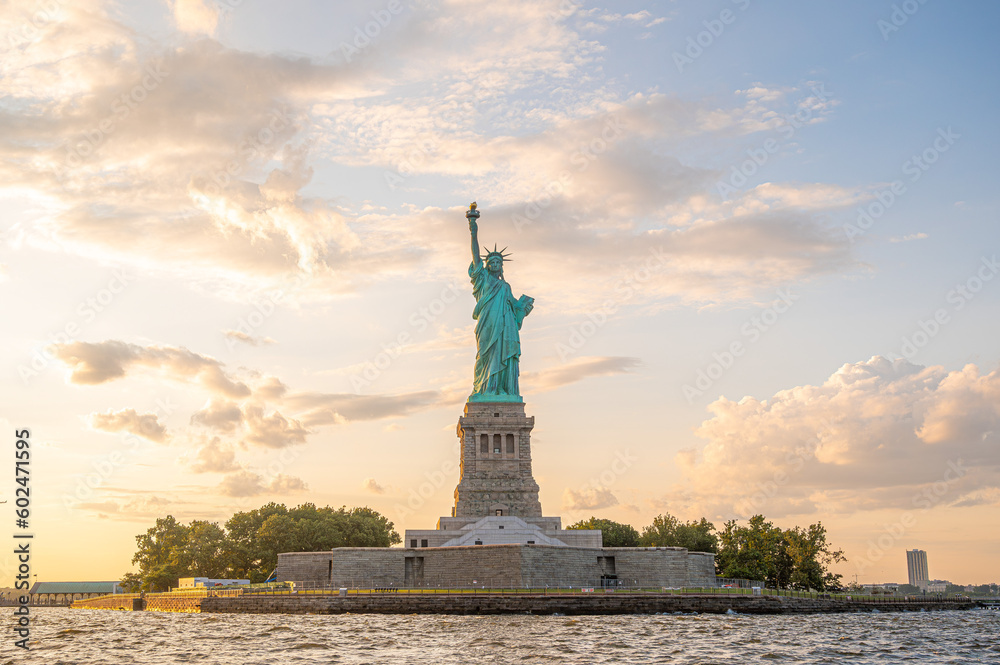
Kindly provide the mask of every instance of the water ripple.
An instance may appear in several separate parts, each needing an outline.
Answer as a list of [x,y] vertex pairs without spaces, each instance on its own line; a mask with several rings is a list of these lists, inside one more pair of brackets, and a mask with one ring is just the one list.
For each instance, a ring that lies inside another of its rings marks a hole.
[[31,651],[26,654],[12,645],[9,635],[0,646],[0,664],[93,665],[100,663],[150,665],[182,663],[233,665],[315,664],[384,665],[391,663],[442,665],[473,663],[605,664],[612,663],[703,665],[710,663],[890,664],[895,663],[1000,663],[1000,650],[995,637],[1000,631],[1000,613],[987,611],[769,616],[723,615],[582,616],[578,617],[539,616],[337,615],[212,615],[98,611],[40,608],[32,613]]

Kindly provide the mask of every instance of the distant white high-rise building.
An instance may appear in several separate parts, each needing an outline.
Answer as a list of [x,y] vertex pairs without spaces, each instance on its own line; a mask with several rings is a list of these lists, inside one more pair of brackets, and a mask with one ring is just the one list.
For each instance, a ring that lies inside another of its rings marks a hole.
[[926,551],[914,549],[906,552],[909,582],[910,585],[922,587],[926,585],[929,580],[927,557]]

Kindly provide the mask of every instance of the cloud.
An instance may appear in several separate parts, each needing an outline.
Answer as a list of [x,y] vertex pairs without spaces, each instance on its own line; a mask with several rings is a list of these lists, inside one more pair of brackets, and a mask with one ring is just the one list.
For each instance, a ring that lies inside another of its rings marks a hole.
[[192,425],[201,425],[222,432],[231,432],[241,425],[243,420],[243,414],[238,404],[224,400],[211,399],[207,405],[191,416],[190,421]]
[[258,383],[254,388],[254,393],[259,397],[266,400],[280,400],[288,391],[288,387],[277,378],[272,376],[266,378]]
[[218,488],[221,494],[237,498],[255,496],[262,493],[266,490],[262,475],[245,470],[241,470],[225,477],[219,485]]
[[109,340],[102,343],[72,342],[55,346],[55,356],[70,368],[69,382],[79,385],[96,385],[124,377],[128,371],[135,367],[160,371],[169,378],[180,381],[193,380],[211,392],[230,397],[248,397],[251,391],[245,384],[233,380],[224,373],[222,363],[212,358],[194,353],[183,348],[164,346],[143,347],[115,340]]
[[183,32],[190,33],[211,35],[215,32],[219,17],[219,10],[217,6],[210,6],[202,0],[168,0],[172,10],[175,23],[178,29]]
[[222,443],[218,437],[213,437],[208,443],[199,448],[195,459],[190,466],[191,470],[196,473],[204,473],[208,472],[223,473],[234,471],[241,467],[236,463],[235,452],[232,447]]
[[89,423],[92,428],[107,432],[119,432],[126,431],[156,443],[165,443],[169,437],[166,427],[158,421],[158,416],[154,413],[147,413],[139,414],[133,409],[126,409],[119,411],[109,410],[103,414],[99,412],[90,414]]
[[83,502],[76,505],[75,507],[79,509],[103,513],[115,513],[119,512],[120,506],[116,501],[110,500],[102,502]]
[[[709,515],[746,516],[757,511],[773,516],[814,513],[849,514],[857,510],[926,508],[926,491],[933,491],[933,505],[959,503],[970,506],[977,497],[991,497],[1000,483],[1000,370],[982,376],[975,364],[956,371],[916,365],[903,359],[892,361],[877,356],[863,362],[845,364],[820,386],[805,385],[781,391],[764,401],[748,396],[737,402],[721,398],[707,407],[712,414],[695,432],[707,442],[702,448],[683,451],[674,459],[686,480],[663,498],[672,505]],[[946,493],[935,491],[947,485]]]
[[164,497],[153,495],[148,496],[135,496],[129,499],[110,499],[105,501],[83,502],[74,505],[74,508],[98,513],[103,516],[111,516],[117,519],[128,521],[142,521],[157,517],[162,517],[176,503]]
[[[251,289],[296,273],[331,275],[327,254],[343,267],[340,253],[357,245],[339,212],[320,200],[298,195],[313,175],[306,161],[311,143],[298,100],[318,100],[363,87],[360,73],[312,63],[306,59],[248,53],[227,49],[207,38],[170,46],[141,42],[132,28],[119,24],[101,8],[90,12],[64,7],[61,19],[46,25],[45,37],[31,48],[11,53],[2,91],[13,104],[31,103],[39,113],[20,116],[16,131],[19,148],[6,151],[0,162],[4,182],[38,194],[52,214],[25,228],[30,244],[92,257],[114,257],[147,270],[154,267],[222,285]],[[171,8],[181,30],[208,33],[216,28],[217,8],[203,0],[175,0]],[[9,126],[0,137],[10,147],[15,129]]]
[[926,239],[929,237],[926,233],[921,232],[914,234],[909,234],[902,236],[894,236],[889,238],[890,242],[894,243],[907,242],[915,240],[919,240]]
[[381,485],[373,478],[368,478],[363,482],[362,486],[365,490],[375,494],[381,495],[386,493],[386,489]]
[[248,402],[241,405],[232,402],[211,400],[206,407],[192,415],[190,423],[204,426],[221,433],[235,433],[241,435],[244,441],[270,448],[280,448],[304,443],[309,432],[297,419],[287,417],[276,410],[266,415],[265,407],[258,403]]
[[[835,102],[792,88],[756,83],[721,102],[685,100],[653,91],[621,97],[600,82],[602,43],[581,38],[573,19],[550,21],[552,6],[527,1],[427,3],[393,21],[391,37],[352,62],[237,51],[206,37],[218,28],[218,7],[207,0],[172,0],[169,8],[181,33],[170,45],[146,44],[105,10],[67,11],[37,45],[14,54],[3,91],[12,102],[37,108],[0,136],[11,150],[0,160],[0,181],[45,200],[45,214],[24,229],[33,246],[172,273],[230,299],[301,279],[292,299],[328,299],[400,277],[432,280],[466,262],[453,211],[417,208],[408,197],[403,212],[381,209],[367,201],[344,203],[343,190],[325,190],[326,198],[311,195],[314,162],[338,168],[362,167],[401,177],[404,192],[422,176],[445,177],[459,189],[480,191],[486,213],[505,222],[533,207],[547,221],[519,230],[517,251],[534,257],[523,276],[553,294],[550,306],[579,312],[614,297],[616,279],[607,280],[607,266],[628,268],[658,245],[671,259],[630,301],[705,304],[745,301],[780,285],[855,266],[846,237],[831,232],[815,219],[851,196],[821,196],[822,184],[773,183],[720,203],[713,190],[721,175],[716,158],[733,137],[776,129],[788,114],[808,109],[812,122],[827,118]],[[610,14],[604,25],[658,23],[646,9],[624,15]],[[227,330],[227,340],[263,344],[269,339]],[[583,21],[594,12],[575,11]]]
[[1000,488],[987,488],[989,489],[977,490],[969,493],[959,498],[959,500],[952,504],[955,507],[991,506],[995,505],[1000,506]]
[[[151,369],[168,378],[182,382],[192,381],[206,390],[211,396],[205,406],[190,416],[190,424],[236,438],[244,443],[273,449],[304,444],[315,427],[403,416],[443,404],[450,398],[438,391],[422,391],[397,395],[369,395],[293,392],[275,376],[262,377],[250,371],[249,384],[231,377],[221,361],[177,347],[159,346],[144,347],[115,340],[99,343],[74,342],[56,346],[56,356],[70,368],[69,382],[79,385],[95,385],[123,378],[144,369]],[[118,432],[131,426],[131,431],[162,443],[167,433],[152,414],[138,415],[133,409],[117,413],[95,414],[91,417],[92,427]],[[221,471],[230,469],[234,462],[230,456],[220,457],[227,448],[217,444],[200,449],[199,456],[205,458],[195,462],[199,469]]]
[[308,427],[337,424],[363,420],[375,420],[406,415],[442,404],[444,395],[437,391],[421,391],[396,395],[361,395],[349,394],[297,393],[289,394],[285,399],[285,403],[298,411],[303,411],[302,422]]
[[562,499],[562,506],[564,510],[596,510],[610,507],[619,504],[618,500],[611,491],[605,488],[596,488],[590,487],[578,491],[569,488],[565,489]]
[[279,448],[304,443],[306,436],[309,432],[302,426],[298,420],[287,418],[277,411],[265,416],[264,408],[256,405],[248,405],[243,408],[245,432],[245,438],[248,442],[270,448]]
[[300,478],[278,473],[268,485],[268,489],[273,492],[280,494],[289,494],[308,490],[308,485]]
[[224,330],[223,335],[226,339],[245,343],[251,346],[258,346],[276,344],[275,340],[269,337],[255,337],[245,332],[234,330]]
[[595,376],[608,376],[627,373],[641,364],[640,359],[628,357],[582,357],[570,361],[565,364],[534,373],[526,373],[522,379],[523,386],[531,386],[532,391],[537,392],[551,390]]
[[211,399],[205,407],[191,415],[191,424],[205,427],[216,432],[238,436],[244,442],[271,448],[281,448],[305,443],[307,437],[311,432],[296,417],[287,417],[276,409],[268,413],[264,404],[256,401],[259,396],[281,401],[287,387],[275,378],[270,378],[258,387],[253,398],[241,404],[224,400]]
[[306,490],[308,486],[299,478],[282,474],[276,475],[270,483],[265,483],[262,475],[246,470],[242,470],[225,477],[218,487],[221,494],[238,498],[256,496],[269,491],[278,494],[288,494]]

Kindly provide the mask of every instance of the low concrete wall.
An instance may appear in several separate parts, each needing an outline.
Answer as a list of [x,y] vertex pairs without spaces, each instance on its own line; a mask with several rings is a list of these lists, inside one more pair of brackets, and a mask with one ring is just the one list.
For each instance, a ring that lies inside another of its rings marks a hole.
[[180,593],[151,593],[144,596],[137,594],[119,594],[74,601],[70,608],[79,609],[100,609],[132,611],[136,610],[197,613],[201,611],[201,603],[206,598],[206,594]]
[[876,609],[885,612],[957,609],[971,609],[975,603],[961,602],[937,603],[909,602],[873,603],[856,601],[820,600],[768,596],[728,595],[681,596],[669,594],[596,593],[571,595],[411,594],[361,594],[345,596],[325,595],[246,596],[235,598],[205,598],[200,607],[203,613],[259,613],[314,614],[369,613],[400,614],[525,614],[608,615],[612,614],[707,613],[785,614],[870,612]]
[[133,610],[134,604],[134,600],[140,598],[140,594],[114,594],[88,599],[76,600],[69,606],[76,609],[98,609],[125,610],[129,611]]

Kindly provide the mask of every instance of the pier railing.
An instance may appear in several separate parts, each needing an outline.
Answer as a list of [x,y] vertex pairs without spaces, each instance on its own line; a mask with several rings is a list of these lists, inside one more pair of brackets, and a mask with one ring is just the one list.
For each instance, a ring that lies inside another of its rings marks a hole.
[[309,595],[333,595],[346,596],[399,594],[404,595],[531,595],[628,594],[692,596],[717,596],[734,595],[783,597],[813,600],[827,600],[869,604],[873,606],[911,603],[924,605],[929,603],[956,604],[975,602],[967,598],[950,597],[943,594],[913,595],[869,594],[849,592],[836,593],[808,590],[779,589],[755,586],[762,583],[745,580],[727,580],[719,586],[667,587],[641,584],[637,581],[611,585],[605,579],[604,584],[585,585],[554,582],[547,585],[516,586],[488,581],[474,586],[460,587],[403,587],[356,583],[344,586],[309,583],[290,583],[278,585],[219,589],[213,588],[177,588],[167,592],[139,594],[120,594],[78,601],[77,606],[99,607],[109,602],[132,602],[133,598],[161,601],[169,599],[189,599],[194,603],[198,598],[215,597]]

